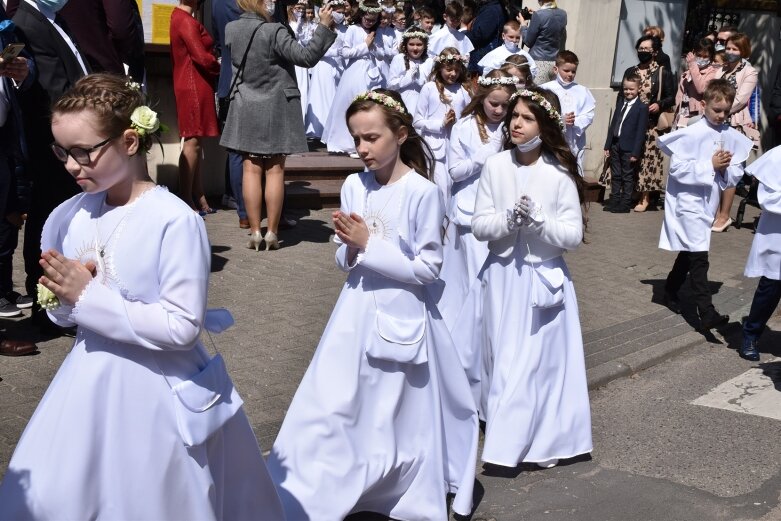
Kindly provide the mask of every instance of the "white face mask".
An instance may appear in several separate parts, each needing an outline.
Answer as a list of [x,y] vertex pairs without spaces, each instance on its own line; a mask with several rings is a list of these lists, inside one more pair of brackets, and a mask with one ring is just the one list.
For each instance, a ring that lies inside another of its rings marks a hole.
[[715,46],[715,51],[718,52],[725,50],[725,45],[718,43],[716,43]]
[[572,81],[566,81],[559,75],[561,74],[557,74],[556,77],[557,81],[561,86],[566,87],[572,84],[574,82]]
[[538,135],[526,142],[525,143],[517,144],[516,147],[520,152],[524,153],[533,151],[540,147],[542,143],[542,141],[539,135]]
[[300,20],[302,17],[303,13],[299,11],[293,11],[294,17],[296,20]]
[[339,25],[343,23],[345,17],[344,13],[338,12],[333,12],[332,15],[334,22]]
[[513,52],[513,53],[518,52],[519,48],[519,44],[515,42],[505,41],[504,44],[508,51]]
[[273,2],[265,1],[265,6],[269,16],[273,16],[275,9],[276,4],[277,3]]

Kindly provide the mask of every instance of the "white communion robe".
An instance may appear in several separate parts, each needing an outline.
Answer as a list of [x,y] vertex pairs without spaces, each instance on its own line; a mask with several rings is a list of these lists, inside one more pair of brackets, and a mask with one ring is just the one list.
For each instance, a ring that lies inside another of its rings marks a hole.
[[432,150],[436,162],[435,166],[434,181],[441,193],[443,205],[447,204],[450,198],[450,189],[452,182],[447,172],[447,145],[452,126],[444,127],[444,118],[449,109],[454,109],[456,120],[460,119],[463,110],[472,98],[461,84],[445,85],[444,91],[449,103],[442,103],[435,81],[428,81],[421,89],[413,121],[414,126]]
[[[483,388],[481,409],[485,415],[486,427],[482,461],[514,468],[519,462],[537,462],[574,457],[592,451],[591,419],[582,338],[576,294],[562,254],[578,247],[583,237],[582,213],[575,182],[549,158],[543,156],[532,166],[524,166],[517,162],[514,149],[487,158],[479,180],[472,230],[478,240],[488,241],[490,253],[481,273],[483,297]],[[532,223],[512,229],[506,218],[524,193],[535,203]]]
[[357,95],[365,91],[372,90],[381,86],[382,79],[375,55],[376,48],[382,45],[381,39],[375,39],[375,42],[370,49],[365,42],[368,32],[361,25],[352,25],[346,31],[340,53],[345,62],[345,70],[340,80],[334,97],[330,102],[331,106],[322,135],[322,142],[326,144],[329,152],[355,152],[355,147],[353,139],[349,132],[345,118],[346,111]]
[[530,55],[527,51],[520,49],[515,52],[508,50],[506,46],[503,44],[488,53],[478,62],[478,66],[483,67],[483,75],[485,75],[491,71],[502,67],[509,56],[514,55],[519,55],[524,56],[527,60],[532,78],[536,77],[537,72],[537,68],[535,60]]
[[387,88],[394,91],[399,92],[409,113],[414,116],[417,106],[418,99],[421,88],[427,82],[433,66],[433,61],[429,59],[422,60],[409,59],[409,69],[406,68],[405,59],[405,55],[401,54],[397,54],[392,60],[390,65]]
[[759,181],[758,198],[762,211],[754,237],[744,273],[745,277],[765,277],[775,280],[781,280],[781,145],[766,153],[746,168],[746,172],[753,176]]
[[[709,250],[712,223],[718,208],[721,190],[736,184],[743,174],[742,164],[748,157],[753,145],[751,140],[727,125],[715,127],[704,118],[696,123],[659,137],[658,142],[660,149],[671,158],[665,196],[664,219],[658,248],[670,251],[704,252]],[[719,148],[732,152],[732,160],[724,175],[715,172],[712,162],[713,153]]]
[[390,65],[393,58],[399,54],[397,36],[396,30],[391,26],[378,29],[376,35],[376,41],[380,43],[375,45],[375,55],[377,59],[377,64],[380,70],[381,78],[381,86],[384,88],[388,86]]
[[185,519],[190,520],[283,519],[281,506],[250,425],[242,409],[202,444],[187,448],[178,430],[172,386],[199,374],[209,356],[199,341],[206,305],[211,252],[202,218],[164,188],[152,188],[126,206],[104,207],[105,193],[75,195],[53,211],[43,229],[42,250],[56,249],[69,258],[97,263],[97,274],[82,293],[75,307],[64,305],[48,314],[59,326],[78,326],[75,342],[44,395],[20,439],[0,487],[0,519],[71,520]]
[[488,256],[487,242],[478,241],[471,232],[471,225],[480,174],[487,158],[502,150],[502,123],[489,123],[484,126],[489,140],[484,144],[480,136],[477,121],[473,114],[458,121],[453,127],[448,150],[448,170],[453,183],[448,212],[448,221],[443,249],[443,266],[439,277],[444,283],[444,288],[438,307],[453,340],[467,375],[476,405],[480,405],[480,378],[481,364],[482,318],[478,274]]
[[[306,115],[308,108],[308,103],[310,87],[310,68],[295,66],[295,72],[297,84],[301,95],[302,118],[306,121]],[[298,22],[291,22],[290,24],[295,34],[298,41],[302,46],[306,47],[311,39],[318,24],[319,23],[313,21],[309,22],[303,21]]]
[[471,41],[464,32],[450,29],[445,23],[442,28],[432,34],[429,39],[428,46],[428,53],[430,57],[438,56],[445,48],[452,47],[458,49],[460,55],[468,57],[474,50],[474,46]]
[[347,29],[346,25],[340,24],[336,26],[337,38],[318,63],[311,69],[310,84],[305,120],[306,137],[321,139],[323,135],[323,130],[335,97],[336,89],[344,69],[344,64],[340,54],[344,35]]
[[293,399],[269,457],[269,469],[290,520],[340,520],[351,513],[365,511],[376,512],[398,520],[447,520],[446,493],[455,493],[452,509],[465,516],[471,512],[478,437],[478,422],[469,387],[448,332],[429,294],[429,287],[436,279],[442,262],[441,225],[443,213],[435,186],[412,170],[393,185],[379,186],[372,171],[350,175],[341,191],[342,212],[362,214],[372,232],[367,248],[350,264],[347,245],[341,244],[336,253],[336,264],[349,274],[310,365]]
[[560,100],[562,117],[568,113],[575,113],[575,124],[566,126],[565,137],[570,149],[577,159],[581,176],[584,176],[583,161],[586,143],[586,129],[592,124],[595,113],[595,100],[589,89],[574,82],[567,85],[562,85],[558,78],[540,86],[555,93]]

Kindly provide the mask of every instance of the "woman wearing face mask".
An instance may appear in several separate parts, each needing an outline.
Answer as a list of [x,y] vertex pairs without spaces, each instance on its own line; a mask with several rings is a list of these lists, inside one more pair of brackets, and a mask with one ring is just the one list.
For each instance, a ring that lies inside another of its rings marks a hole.
[[714,44],[711,40],[703,38],[697,42],[692,51],[686,55],[687,69],[682,75],[676,96],[676,117],[674,127],[681,128],[693,123],[701,118],[702,95],[709,81],[716,78],[718,69],[713,63],[715,53]]
[[[727,39],[725,49],[727,61],[719,77],[727,79],[736,90],[736,96],[730,111],[729,125],[753,140],[755,148],[759,143],[760,134],[752,118],[749,106],[749,102],[758,83],[758,72],[747,60],[751,53],[751,45],[749,37],[742,33],[735,33]],[[730,213],[736,189],[732,187],[723,191],[718,213],[711,229],[716,232],[727,231],[732,223]]]
[[641,88],[638,96],[642,102],[648,105],[649,121],[643,156],[638,172],[638,180],[635,188],[641,194],[639,203],[635,206],[634,211],[639,212],[645,212],[651,203],[651,194],[663,190],[664,169],[663,164],[664,156],[655,141],[662,131],[657,130],[660,113],[672,108],[675,102],[675,87],[672,72],[666,67],[660,66],[655,59],[661,48],[661,41],[656,37],[645,35],[636,40],[636,48],[639,64],[625,70],[624,77],[633,72],[641,78]]
[[[300,92],[297,86],[294,66],[312,67],[319,61],[336,38],[330,6],[326,4],[320,11],[320,22],[306,48],[297,42],[288,27],[270,20],[276,4],[259,0],[237,0],[238,7],[244,11],[239,19],[228,24],[225,31],[225,44],[231,51],[234,80],[230,95],[232,100],[220,144],[243,155],[243,192],[251,233],[248,247],[258,250],[264,243],[266,251],[279,248],[277,235],[284,195],[284,168],[286,155],[308,151],[303,124]],[[267,207],[268,227],[266,235],[261,235],[261,213],[264,196]]]

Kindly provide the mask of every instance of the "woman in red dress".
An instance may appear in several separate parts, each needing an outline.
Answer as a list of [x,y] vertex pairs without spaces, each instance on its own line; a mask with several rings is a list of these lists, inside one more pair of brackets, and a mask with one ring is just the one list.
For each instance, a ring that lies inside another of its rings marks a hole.
[[201,214],[214,213],[205,197],[200,169],[200,161],[202,153],[201,138],[219,136],[214,97],[214,84],[219,74],[220,66],[214,54],[214,42],[203,25],[192,16],[198,5],[198,0],[180,0],[179,5],[172,12],[170,26],[170,45],[173,68],[173,84],[176,103],[179,131],[183,142],[179,162],[179,185],[180,197],[195,210]]

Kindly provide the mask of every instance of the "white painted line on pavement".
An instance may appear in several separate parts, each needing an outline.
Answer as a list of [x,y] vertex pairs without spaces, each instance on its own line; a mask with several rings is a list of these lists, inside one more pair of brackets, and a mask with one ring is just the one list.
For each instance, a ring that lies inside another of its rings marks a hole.
[[776,357],[763,362],[760,367],[755,367],[736,377],[721,384],[705,395],[691,402],[692,404],[754,415],[773,419],[781,420],[781,362],[781,358]]

